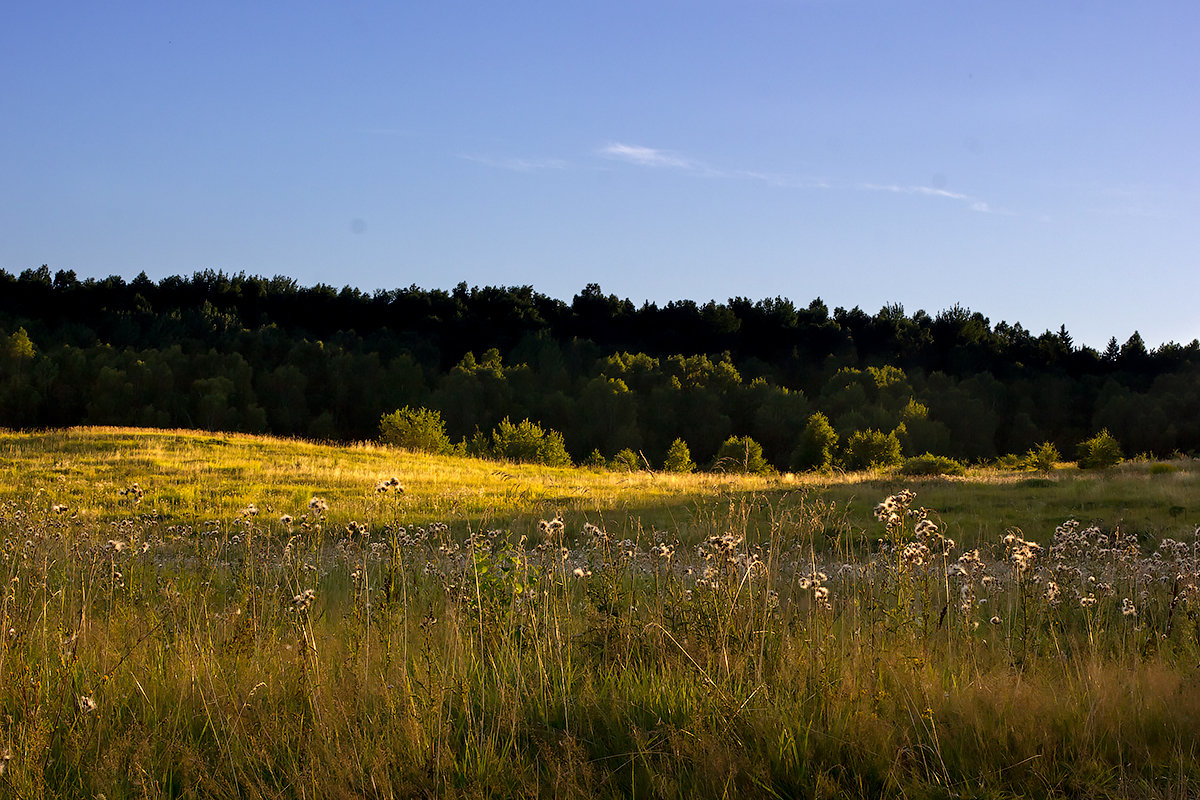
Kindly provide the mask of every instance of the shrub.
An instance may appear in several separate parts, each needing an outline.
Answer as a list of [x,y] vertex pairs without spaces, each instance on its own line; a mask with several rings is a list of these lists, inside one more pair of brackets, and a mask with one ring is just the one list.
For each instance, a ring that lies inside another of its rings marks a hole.
[[900,474],[916,476],[941,475],[949,475],[960,476],[966,474],[966,467],[956,460],[948,457],[927,453],[906,459],[899,469]]
[[445,432],[445,425],[438,410],[406,407],[382,416],[379,424],[381,441],[386,444],[402,447],[408,450],[441,454],[451,451],[451,443]]
[[790,467],[795,470],[810,470],[827,471],[832,467],[833,456],[839,437],[824,414],[818,412],[811,415],[801,435],[801,439],[790,460]]
[[894,431],[887,434],[875,429],[853,432],[846,443],[844,461],[846,468],[854,470],[895,467],[902,462],[902,452],[899,440]]
[[639,455],[630,448],[624,448],[615,454],[609,465],[612,469],[623,471],[636,471],[640,469],[641,465],[641,459]]
[[506,416],[492,433],[491,442],[491,452],[494,457],[516,462],[544,464],[550,466],[566,466],[572,464],[561,433],[552,430],[546,431],[538,424],[526,419],[514,425]]
[[1061,458],[1059,451],[1053,443],[1048,441],[1030,449],[1025,459],[1026,465],[1030,468],[1047,473],[1053,470],[1056,464]]
[[603,469],[608,466],[608,462],[598,449],[595,449],[581,462],[581,466],[591,469]]
[[1026,469],[1028,465],[1027,457],[1014,454],[1004,454],[993,460],[992,464],[996,469],[1017,471]]
[[1106,429],[1102,429],[1099,433],[1079,444],[1078,464],[1081,469],[1105,469],[1117,465],[1122,459],[1122,453],[1119,443]]
[[663,466],[663,471],[681,473],[690,473],[696,469],[696,465],[690,457],[690,451],[685,441],[681,438],[676,438],[668,450]]
[[767,474],[773,470],[764,457],[761,445],[748,435],[743,437],[731,437],[724,442],[718,450],[715,460],[714,467],[719,471],[753,474]]

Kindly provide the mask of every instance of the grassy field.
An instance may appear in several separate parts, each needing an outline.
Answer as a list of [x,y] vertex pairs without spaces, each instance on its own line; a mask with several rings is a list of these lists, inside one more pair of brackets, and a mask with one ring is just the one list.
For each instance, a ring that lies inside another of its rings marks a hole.
[[1104,474],[1064,466],[1047,475],[978,469],[965,478],[908,480],[888,475],[740,477],[552,469],[411,454],[366,444],[345,448],[259,437],[175,431],[81,430],[0,434],[0,581],[0,796],[25,797],[811,797],[1193,797],[1200,793],[1200,589],[1200,471],[1193,462],[1129,463]]

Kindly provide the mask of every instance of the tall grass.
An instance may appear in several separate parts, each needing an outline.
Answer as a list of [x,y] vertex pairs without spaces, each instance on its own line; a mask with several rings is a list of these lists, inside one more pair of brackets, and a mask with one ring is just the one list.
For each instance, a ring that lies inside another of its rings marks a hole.
[[88,473],[97,490],[54,475],[16,482],[0,506],[0,764],[0,794],[17,797],[778,796],[987,796],[1190,797],[1199,787],[1200,695],[1196,690],[1200,635],[1193,604],[1200,571],[1194,531],[1185,526],[1166,541],[1140,541],[1117,527],[1062,521],[1046,530],[1009,531],[965,548],[920,491],[876,497],[861,528],[821,492],[723,492],[655,517],[584,502],[514,529],[492,513],[433,520],[412,505],[414,479],[379,489],[389,470],[301,463],[297,475],[345,476],[328,488],[267,473],[255,498],[232,478],[183,510],[165,506],[158,494],[197,490],[168,482],[177,452],[163,445],[155,472]]

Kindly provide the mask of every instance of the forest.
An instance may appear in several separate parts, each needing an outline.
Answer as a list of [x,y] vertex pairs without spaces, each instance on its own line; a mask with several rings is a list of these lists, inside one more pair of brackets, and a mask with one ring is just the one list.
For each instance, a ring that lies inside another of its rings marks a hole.
[[404,407],[438,411],[449,439],[464,447],[501,425],[527,421],[560,435],[572,461],[602,463],[625,451],[656,468],[680,439],[697,464],[708,468],[731,437],[761,445],[764,461],[779,471],[814,466],[807,449],[815,420],[827,421],[846,467],[848,442],[867,433],[896,441],[904,457],[930,453],[976,463],[1022,453],[1046,441],[1071,458],[1080,442],[1106,429],[1128,456],[1200,452],[1200,341],[1148,348],[1137,332],[1101,351],[1075,344],[1065,327],[1035,335],[1017,323],[995,322],[960,305],[931,314],[888,304],[877,312],[827,307],[818,297],[802,307],[783,297],[636,305],[589,284],[567,303],[523,286],[427,290],[415,286],[371,293],[321,284],[307,287],[290,278],[203,271],[188,277],[79,279],[73,271],[42,268],[0,273],[0,428],[31,429],[80,425],[111,425],[241,431],[347,442],[379,437],[381,417]]

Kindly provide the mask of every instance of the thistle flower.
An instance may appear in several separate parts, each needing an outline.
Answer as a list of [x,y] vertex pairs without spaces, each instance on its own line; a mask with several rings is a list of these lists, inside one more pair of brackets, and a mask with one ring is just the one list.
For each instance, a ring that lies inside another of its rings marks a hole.
[[1015,532],[1011,532],[1004,537],[1003,542],[1008,550],[1008,558],[1019,573],[1023,573],[1029,569],[1036,558],[1042,551],[1042,547],[1036,543],[1025,540]]
[[315,496],[309,500],[308,506],[311,511],[316,514],[325,514],[328,510],[328,503],[323,498]]
[[93,698],[87,695],[79,695],[78,700],[78,705],[79,709],[82,713],[87,714],[96,710],[97,705]]
[[997,615],[991,618],[990,623],[997,626],[1001,624],[1001,618]]
[[1045,598],[1051,606],[1057,606],[1060,598],[1060,589],[1058,584],[1053,581],[1048,581],[1045,590]]
[[1090,593],[1086,596],[1082,597],[1079,600],[1080,606],[1086,609],[1094,607],[1097,601],[1095,595]]
[[602,529],[591,523],[585,523],[583,526],[582,531],[584,535],[597,540],[604,541],[608,541],[608,534]]
[[292,601],[292,607],[294,611],[301,612],[307,611],[311,606],[315,600],[315,589],[309,588],[294,597]]

